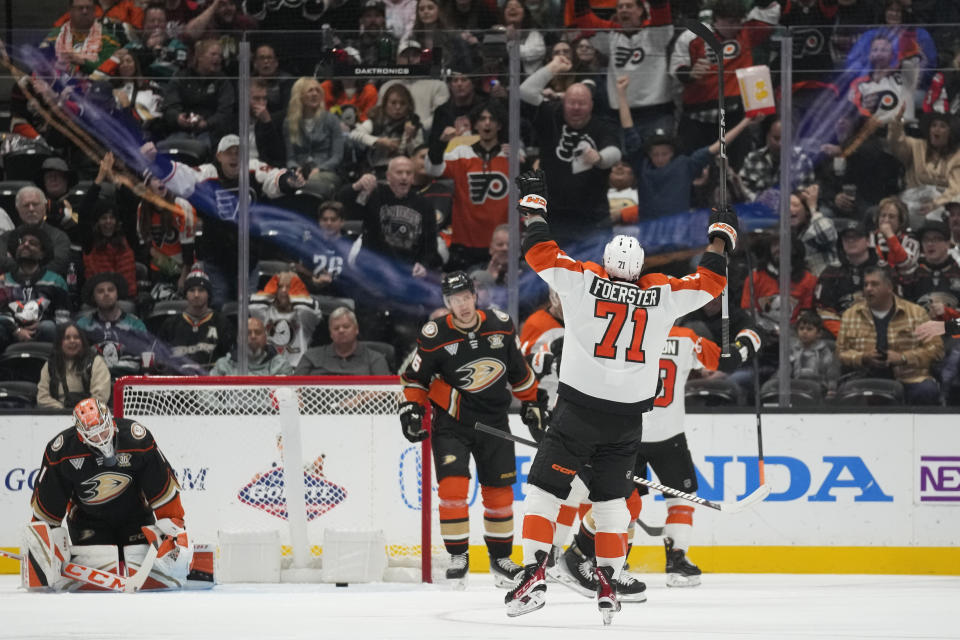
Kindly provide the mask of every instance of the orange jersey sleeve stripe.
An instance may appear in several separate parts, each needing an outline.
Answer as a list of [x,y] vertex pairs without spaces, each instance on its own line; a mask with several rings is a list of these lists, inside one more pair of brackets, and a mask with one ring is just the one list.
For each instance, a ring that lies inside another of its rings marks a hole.
[[722,352],[721,348],[714,342],[700,336],[690,328],[686,327],[678,327],[674,326],[671,330],[669,335],[673,337],[686,337],[699,347],[695,351],[696,356],[705,369],[713,371],[717,370],[719,363],[719,359]]
[[582,272],[584,268],[582,264],[566,255],[559,247],[555,241],[551,240],[536,244],[528,250],[525,256],[527,262],[537,272],[552,268],[562,268],[577,272]]

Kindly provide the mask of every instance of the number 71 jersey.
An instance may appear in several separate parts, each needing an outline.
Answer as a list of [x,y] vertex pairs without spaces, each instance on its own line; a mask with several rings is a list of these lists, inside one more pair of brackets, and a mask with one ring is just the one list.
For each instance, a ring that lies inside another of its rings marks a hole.
[[657,391],[660,359],[668,334],[676,319],[700,307],[721,293],[726,282],[724,258],[716,253],[705,253],[696,272],[683,278],[675,278],[656,273],[644,275],[636,283],[610,280],[602,266],[595,263],[576,261],[563,252],[548,235],[546,224],[530,224],[525,241],[527,263],[560,295],[564,314],[565,337],[558,395],[579,405],[617,414],[629,414],[650,410]]
[[721,348],[715,343],[698,335],[691,329],[684,327],[672,327],[659,361],[659,372],[663,387],[655,400],[653,410],[644,416],[642,442],[660,442],[684,432],[685,404],[684,390],[691,371],[697,369],[718,370]]

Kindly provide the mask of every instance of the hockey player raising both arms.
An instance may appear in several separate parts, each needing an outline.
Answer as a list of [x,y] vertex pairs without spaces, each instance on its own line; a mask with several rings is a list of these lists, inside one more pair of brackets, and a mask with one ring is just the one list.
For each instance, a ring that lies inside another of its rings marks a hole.
[[442,294],[450,314],[424,325],[418,337],[418,351],[401,377],[406,401],[400,405],[399,413],[404,436],[411,442],[420,442],[429,436],[422,423],[428,401],[433,405],[432,447],[438,484],[440,531],[452,560],[445,577],[462,587],[468,570],[469,527],[468,499],[470,455],[474,456],[484,508],[484,533],[495,585],[508,588],[523,569],[509,558],[513,543],[513,487],[517,477],[513,442],[476,431],[473,425],[479,421],[509,432],[507,413],[512,399],[506,383],[511,384],[513,395],[523,402],[520,416],[538,441],[546,425],[546,393],[539,389],[533,373],[521,354],[515,329],[509,316],[497,310],[477,310],[477,296],[473,281],[461,270],[443,276]]
[[543,171],[532,171],[519,176],[520,210],[526,229],[522,247],[527,263],[559,294],[564,308],[565,336],[557,406],[529,472],[523,532],[524,570],[505,600],[508,615],[517,616],[541,608],[545,603],[545,573],[560,505],[569,493],[572,479],[587,463],[593,467],[590,489],[595,525],[597,600],[605,625],[620,608],[615,585],[626,556],[629,513],[625,500],[633,491],[632,475],[641,437],[641,414],[652,409],[658,386],[660,357],[673,321],[721,294],[726,283],[724,249],[733,250],[737,237],[737,216],[731,211],[716,211],[710,216],[709,244],[696,273],[678,279],[659,274],[640,275],[645,254],[636,238],[616,235],[605,247],[602,265],[578,261],[566,255],[551,238],[546,219],[548,208]]
[[[138,572],[151,544],[158,548],[157,555],[143,588],[178,588],[184,586],[191,568],[192,551],[184,525],[184,513],[174,472],[144,425],[128,419],[114,419],[106,405],[94,398],[87,398],[76,405],[73,415],[75,425],[58,434],[46,447],[31,504],[34,516],[26,531],[27,567],[23,574],[29,588],[48,587],[54,590],[72,589],[81,585],[60,572],[69,561],[107,571],[118,569],[122,560],[129,574]],[[212,566],[204,577],[195,572],[190,577],[212,581]]]

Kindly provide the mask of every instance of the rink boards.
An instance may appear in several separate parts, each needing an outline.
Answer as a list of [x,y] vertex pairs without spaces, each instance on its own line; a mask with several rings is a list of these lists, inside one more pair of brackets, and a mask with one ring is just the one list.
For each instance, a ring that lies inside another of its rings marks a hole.
[[[956,416],[896,414],[797,414],[764,416],[763,428],[767,483],[773,487],[769,498],[751,511],[731,515],[700,508],[696,509],[692,558],[714,572],[931,573],[960,574],[960,436]],[[310,538],[319,545],[324,528],[384,528],[389,543],[417,544],[420,519],[418,493],[419,448],[404,441],[394,416],[340,416],[308,419],[303,432]],[[244,530],[285,529],[283,493],[271,479],[278,475],[277,426],[271,418],[179,418],[143,418],[178,473],[191,536],[198,542],[215,542],[218,529]],[[712,501],[734,501],[758,486],[756,428],[753,415],[687,415],[687,432],[700,483],[699,495]],[[21,525],[30,518],[29,498],[45,443],[70,423],[66,416],[8,416],[0,428],[0,548],[18,548]],[[631,562],[642,570],[662,570],[663,556],[659,541],[638,532]],[[474,482],[470,491],[472,563],[485,571],[479,492]],[[517,517],[523,512],[524,483],[535,450],[517,445],[518,483],[514,486]],[[641,519],[650,524],[664,524],[664,502],[647,497]],[[0,560],[0,572],[16,572],[16,563]],[[526,428],[513,416],[513,432],[527,437]]]

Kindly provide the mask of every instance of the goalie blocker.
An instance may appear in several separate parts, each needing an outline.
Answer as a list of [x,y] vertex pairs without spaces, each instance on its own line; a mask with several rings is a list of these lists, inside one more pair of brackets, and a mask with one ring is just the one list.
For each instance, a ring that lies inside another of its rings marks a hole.
[[[177,588],[188,586],[213,586],[213,553],[195,554],[184,527],[184,513],[174,472],[157,446],[150,431],[133,420],[115,419],[103,403],[90,397],[77,405],[73,414],[74,424],[51,440],[46,448],[31,502],[34,519],[25,529],[24,547],[27,551],[21,573],[24,588],[61,590],[94,589],[63,570],[70,562],[106,574],[132,578],[126,590]],[[150,575],[138,575],[141,569]],[[117,585],[105,584],[107,590]]]

